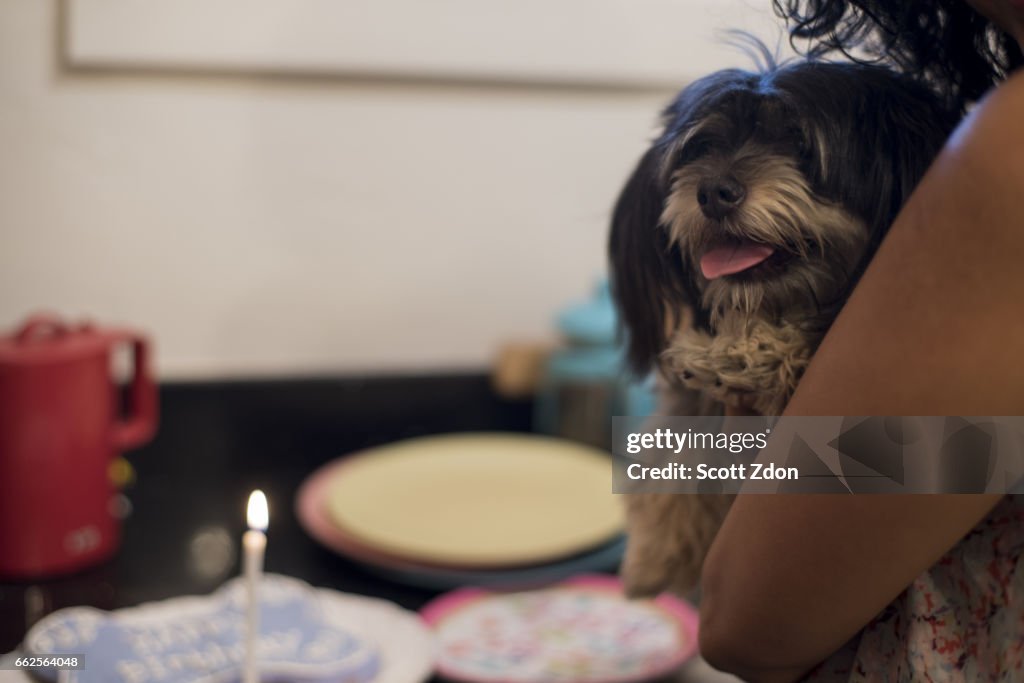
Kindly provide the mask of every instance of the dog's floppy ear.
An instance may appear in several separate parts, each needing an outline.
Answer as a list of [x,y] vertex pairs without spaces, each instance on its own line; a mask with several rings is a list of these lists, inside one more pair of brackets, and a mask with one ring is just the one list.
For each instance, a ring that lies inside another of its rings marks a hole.
[[662,179],[662,155],[657,145],[647,151],[636,167],[617,200],[612,217],[609,247],[612,276],[612,289],[627,336],[629,366],[637,373],[644,374],[654,367],[667,342],[669,333],[679,326],[681,319],[693,298],[682,269],[682,260],[677,247],[670,244],[666,230],[659,225],[666,194]]

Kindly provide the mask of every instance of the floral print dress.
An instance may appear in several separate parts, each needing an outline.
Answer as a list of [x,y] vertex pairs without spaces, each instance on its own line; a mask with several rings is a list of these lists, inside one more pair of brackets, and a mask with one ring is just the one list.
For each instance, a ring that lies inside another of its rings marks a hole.
[[1003,499],[983,521],[864,628],[858,636],[805,677],[806,682],[955,682],[1024,681],[1024,495],[1010,495]]

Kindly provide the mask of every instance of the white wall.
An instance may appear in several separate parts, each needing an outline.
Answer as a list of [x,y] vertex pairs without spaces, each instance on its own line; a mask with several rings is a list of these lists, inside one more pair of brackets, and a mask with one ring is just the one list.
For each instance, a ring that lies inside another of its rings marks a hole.
[[297,78],[65,69],[58,62],[56,0],[0,0],[0,328],[10,328],[27,312],[42,308],[136,326],[151,333],[158,344],[158,366],[166,378],[413,370],[484,366],[501,340],[546,336],[554,311],[583,294],[603,271],[606,221],[614,196],[649,135],[655,114],[669,93],[653,89],[511,87],[335,78]]

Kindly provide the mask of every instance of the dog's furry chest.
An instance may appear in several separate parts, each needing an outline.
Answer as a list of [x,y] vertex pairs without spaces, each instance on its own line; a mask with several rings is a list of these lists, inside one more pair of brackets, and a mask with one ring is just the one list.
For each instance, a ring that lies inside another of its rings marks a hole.
[[759,319],[731,321],[726,321],[713,333],[693,328],[683,330],[675,336],[663,356],[668,371],[689,387],[702,391],[726,405],[746,407],[764,415],[779,415],[792,395],[822,335],[786,322],[774,323]]

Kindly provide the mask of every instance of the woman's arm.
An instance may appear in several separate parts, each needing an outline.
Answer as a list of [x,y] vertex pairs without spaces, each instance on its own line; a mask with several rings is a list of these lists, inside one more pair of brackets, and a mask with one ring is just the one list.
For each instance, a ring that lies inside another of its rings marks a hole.
[[[1024,413],[1024,73],[1019,73],[986,99],[958,129],[900,215],[863,278],[821,346],[788,407],[787,415],[1008,415]],[[791,681],[836,650],[952,546],[994,506],[999,496],[802,496],[752,495],[738,497],[707,557],[702,574],[701,651],[712,664],[753,680]]]

